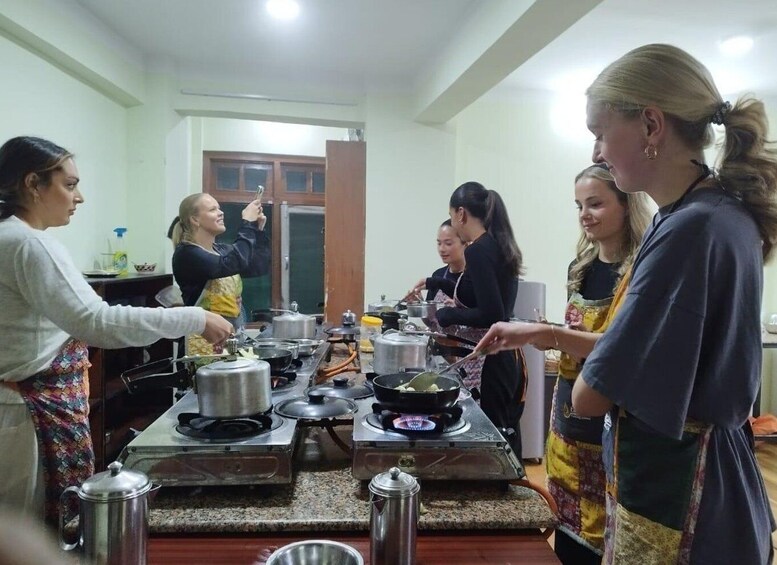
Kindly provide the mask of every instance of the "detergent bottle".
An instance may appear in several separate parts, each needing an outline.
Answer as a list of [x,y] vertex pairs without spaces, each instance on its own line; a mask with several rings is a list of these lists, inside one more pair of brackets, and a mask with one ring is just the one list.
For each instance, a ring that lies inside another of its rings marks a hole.
[[125,243],[124,235],[128,228],[118,227],[113,230],[116,235],[113,247],[113,267],[116,272],[123,275],[128,273],[128,258]]

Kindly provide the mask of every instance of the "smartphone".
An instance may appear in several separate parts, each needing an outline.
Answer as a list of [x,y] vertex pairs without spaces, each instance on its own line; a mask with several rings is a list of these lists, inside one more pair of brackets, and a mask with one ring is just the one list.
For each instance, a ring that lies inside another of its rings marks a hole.
[[261,201],[265,188],[263,185],[258,185],[257,190],[256,196],[256,200],[260,200]]

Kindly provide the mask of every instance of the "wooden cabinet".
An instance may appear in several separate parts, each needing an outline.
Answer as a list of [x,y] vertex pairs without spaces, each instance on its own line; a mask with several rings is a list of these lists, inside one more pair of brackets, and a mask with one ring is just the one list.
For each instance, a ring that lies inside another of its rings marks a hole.
[[[90,423],[96,459],[96,471],[102,471],[111,462],[115,460],[121,450],[133,437],[133,430],[142,430],[166,410],[172,404],[172,393],[168,390],[131,395],[127,392],[120,377],[123,371],[153,360],[172,357],[174,341],[163,339],[148,346],[112,350],[89,347],[89,358],[92,365],[89,370],[90,400]],[[90,285],[107,303],[134,306],[159,307],[154,295],[164,288],[173,284],[172,275],[158,274],[142,275],[130,274],[123,277],[90,279]]]

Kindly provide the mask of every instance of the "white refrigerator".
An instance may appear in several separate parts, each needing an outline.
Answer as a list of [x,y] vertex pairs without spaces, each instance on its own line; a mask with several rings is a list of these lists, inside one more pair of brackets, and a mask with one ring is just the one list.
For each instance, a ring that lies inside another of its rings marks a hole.
[[[542,459],[544,455],[546,427],[549,414],[546,408],[545,373],[545,356],[543,351],[538,350],[531,346],[524,346],[523,352],[526,359],[528,371],[528,384],[524,411],[520,421],[522,444],[522,455],[524,459]],[[545,317],[546,297],[546,288],[544,283],[521,280],[519,284],[516,302],[514,309],[514,317],[529,320],[536,320],[538,315]]]

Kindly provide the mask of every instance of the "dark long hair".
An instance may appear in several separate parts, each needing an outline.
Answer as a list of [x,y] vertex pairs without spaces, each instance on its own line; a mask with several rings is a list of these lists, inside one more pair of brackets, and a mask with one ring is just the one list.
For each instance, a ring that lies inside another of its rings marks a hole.
[[517,277],[523,273],[522,254],[515,240],[506,207],[501,197],[496,191],[487,189],[479,183],[471,181],[459,186],[453,193],[450,199],[449,206],[454,209],[462,207],[471,215],[481,221],[484,227],[497,242],[502,258],[509,268],[512,275]]
[[47,186],[51,181],[52,173],[62,169],[62,163],[74,155],[61,147],[45,139],[34,137],[23,136],[10,139],[0,147],[0,219],[4,219],[13,215],[22,208],[24,199],[25,179],[31,172],[37,174],[41,186]]

